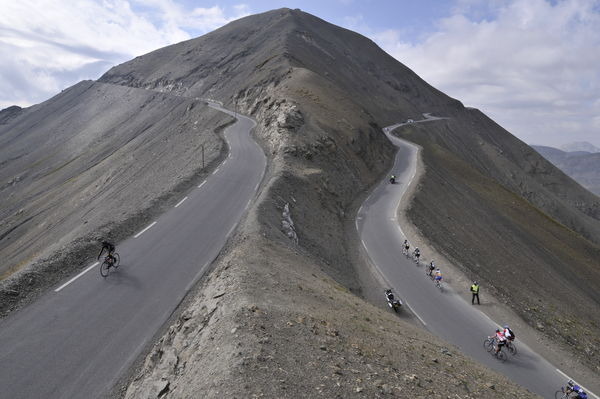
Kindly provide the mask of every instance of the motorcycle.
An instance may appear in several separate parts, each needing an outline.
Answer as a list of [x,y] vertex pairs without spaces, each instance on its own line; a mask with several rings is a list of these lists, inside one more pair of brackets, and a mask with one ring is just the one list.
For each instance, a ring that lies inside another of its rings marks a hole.
[[394,298],[394,296],[391,290],[386,290],[385,292],[386,300],[388,304],[389,307],[397,313],[400,309],[402,305],[402,301],[398,299]]

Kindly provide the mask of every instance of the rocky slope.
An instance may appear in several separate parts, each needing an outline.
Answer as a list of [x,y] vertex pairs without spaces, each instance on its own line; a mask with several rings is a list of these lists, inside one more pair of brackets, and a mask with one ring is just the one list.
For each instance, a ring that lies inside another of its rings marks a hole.
[[550,147],[540,146],[532,146],[535,150],[565,173],[591,192],[600,196],[600,152],[575,151],[569,152]]

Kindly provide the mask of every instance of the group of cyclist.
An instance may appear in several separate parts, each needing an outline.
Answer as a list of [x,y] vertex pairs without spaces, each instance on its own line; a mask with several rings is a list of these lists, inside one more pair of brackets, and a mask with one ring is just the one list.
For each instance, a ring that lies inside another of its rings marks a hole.
[[[427,265],[426,273],[431,279],[435,281],[438,286],[441,284],[443,278],[441,270],[438,267],[437,269],[433,260]],[[419,263],[420,258],[421,254],[419,248],[415,247],[412,255],[416,263]],[[406,238],[403,244],[403,253],[408,256],[410,248],[410,244]]]
[[495,353],[498,354],[502,349],[502,347],[512,344],[516,336],[515,336],[514,332],[510,329],[508,325],[504,325],[502,329],[498,328],[495,331],[494,337]]

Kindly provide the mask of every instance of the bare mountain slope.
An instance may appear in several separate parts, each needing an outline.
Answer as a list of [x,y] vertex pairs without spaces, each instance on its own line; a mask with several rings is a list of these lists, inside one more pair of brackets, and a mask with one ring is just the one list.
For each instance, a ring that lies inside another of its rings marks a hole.
[[[11,295],[2,298],[2,312],[39,283],[48,285],[87,262],[98,247],[98,239],[104,237],[120,238],[129,234],[150,216],[142,211],[161,206],[174,190],[184,188],[191,177],[202,170],[201,145],[206,147],[206,165],[218,158],[223,146],[221,139],[211,131],[224,121],[221,114],[193,100],[149,91],[88,81],[83,81],[44,103],[25,109],[16,117],[0,127],[0,193],[2,200],[0,211],[0,275],[6,277],[16,270],[27,269],[25,275],[12,282]],[[42,265],[51,265],[52,274],[40,274],[41,267],[28,268],[32,263],[44,260]],[[22,280],[28,281],[25,285],[18,284]]]
[[[505,149],[516,141],[505,132],[497,146],[485,144],[486,151],[477,150],[481,136],[491,131],[490,122],[474,115],[457,101],[434,89],[367,39],[297,10],[282,9],[238,20],[203,37],[161,49],[111,69],[93,87],[118,93],[89,115],[101,117],[119,115],[118,121],[138,120],[131,128],[150,143],[136,154],[148,163],[158,154],[176,154],[176,170],[193,163],[180,174],[184,180],[198,170],[198,153],[192,121],[201,117],[207,130],[216,124],[213,115],[201,114],[194,98],[211,97],[258,119],[256,133],[271,161],[261,197],[216,265],[216,273],[208,277],[192,304],[160,340],[128,393],[135,398],[173,393],[171,397],[269,396],[273,397],[300,396],[373,396],[387,394],[432,396],[452,393],[465,397],[503,397],[529,394],[471,362],[429,335],[378,311],[351,294],[374,283],[358,280],[353,263],[366,267],[353,258],[355,242],[347,242],[346,226],[352,221],[355,202],[389,168],[394,150],[379,128],[427,112],[450,117],[458,127],[449,133],[424,126],[421,135],[410,138],[423,144],[427,168],[423,188],[417,195],[413,218],[421,228],[419,217],[431,223],[421,229],[437,246],[449,241],[439,234],[473,222],[477,231],[488,232],[486,220],[470,218],[465,211],[448,220],[443,201],[460,205],[466,191],[457,192],[442,179],[430,179],[438,173],[428,155],[443,153],[470,173],[451,176],[459,187],[477,183],[479,178],[524,204],[523,213],[550,219],[510,190],[524,193],[546,188],[551,179],[539,177],[538,159],[519,159],[520,147]],[[562,223],[589,234],[596,232],[594,202],[567,178],[563,183],[568,190],[557,195],[548,190],[527,197]],[[137,198],[151,202],[172,188],[173,175],[161,180],[162,192],[130,187],[133,177],[125,180],[117,198],[125,204],[137,204]],[[571,234],[574,248],[596,248],[587,240],[556,223],[557,231],[529,238],[540,231],[519,231],[525,243],[551,249],[553,234]],[[124,98],[123,91],[149,104],[132,114],[133,106],[111,108],[112,102]],[[480,212],[491,215],[497,224],[505,210],[486,196]],[[86,193],[109,194],[111,185],[101,187],[103,175],[88,183]],[[88,197],[78,197],[67,210],[60,208],[59,218],[79,212]],[[579,272],[571,275],[570,285],[581,279],[586,260],[577,258],[571,266]],[[290,205],[297,243],[288,225],[282,226],[284,205]],[[113,209],[98,201],[90,214],[99,220]],[[501,220],[508,236],[516,233],[518,217]],[[483,275],[495,273],[485,263],[463,263]],[[451,241],[460,261],[465,253],[465,243],[458,236]],[[497,161],[489,154],[498,147],[512,156]],[[55,106],[55,115],[69,120],[70,107]],[[153,175],[140,169],[132,169],[143,181],[152,181]],[[504,277],[510,282],[523,276],[508,267]],[[545,174],[561,173],[541,159]],[[530,256],[544,270],[544,261],[536,251]],[[100,135],[119,126],[102,124]],[[49,111],[41,128],[54,123]],[[94,117],[70,133],[94,124]],[[527,261],[519,265],[525,274],[530,270]],[[24,115],[12,123],[29,123]],[[480,256],[497,256],[494,248]],[[495,143],[495,133],[483,141]],[[515,174],[515,178],[501,172],[505,168]],[[582,291],[582,300],[595,301]],[[60,96],[46,105],[60,104]],[[14,138],[28,129],[14,130]],[[124,196],[137,192],[135,199]],[[522,312],[530,318],[531,309]]]

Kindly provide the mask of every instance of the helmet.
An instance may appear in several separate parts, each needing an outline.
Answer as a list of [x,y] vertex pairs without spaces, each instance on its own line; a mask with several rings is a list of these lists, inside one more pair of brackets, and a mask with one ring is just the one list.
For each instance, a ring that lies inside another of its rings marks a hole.
[[501,331],[500,330],[498,327],[496,330],[497,333]]
[[508,329],[510,327],[508,325],[504,325],[503,327],[504,329]]
[[573,380],[569,380],[568,383],[569,386],[573,386],[574,384]]
[[473,284],[477,285],[479,283],[477,281],[473,281]]

